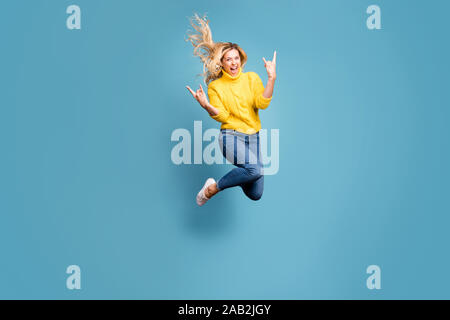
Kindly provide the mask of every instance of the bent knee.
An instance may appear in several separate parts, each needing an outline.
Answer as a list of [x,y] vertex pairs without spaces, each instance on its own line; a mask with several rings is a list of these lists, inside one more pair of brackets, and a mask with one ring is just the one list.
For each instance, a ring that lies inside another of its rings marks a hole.
[[262,166],[256,165],[248,165],[246,168],[248,172],[248,173],[251,177],[255,179],[259,178],[263,175]]
[[260,200],[262,196],[262,192],[257,192],[259,193],[256,193],[249,195],[249,198],[254,201],[256,201]]

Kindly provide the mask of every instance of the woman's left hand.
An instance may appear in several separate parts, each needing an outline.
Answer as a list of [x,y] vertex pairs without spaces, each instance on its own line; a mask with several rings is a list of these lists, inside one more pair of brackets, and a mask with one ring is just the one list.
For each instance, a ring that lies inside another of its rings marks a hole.
[[265,67],[267,71],[268,75],[268,78],[271,79],[275,80],[276,78],[276,51],[274,51],[273,60],[271,61],[266,61],[264,57],[263,58],[264,64],[265,62]]

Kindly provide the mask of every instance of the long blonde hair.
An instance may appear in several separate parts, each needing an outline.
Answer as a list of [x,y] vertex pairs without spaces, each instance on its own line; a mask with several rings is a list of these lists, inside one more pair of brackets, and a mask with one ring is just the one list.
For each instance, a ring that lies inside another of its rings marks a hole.
[[196,14],[193,15],[195,16],[190,18],[190,23],[196,32],[188,31],[187,39],[184,40],[191,42],[194,48],[194,56],[198,56],[201,60],[203,64],[203,74],[201,74],[204,78],[205,83],[208,84],[212,81],[221,77],[222,75],[222,63],[221,61],[225,53],[232,49],[236,49],[239,53],[241,61],[241,68],[243,68],[247,60],[247,56],[243,49],[238,46],[237,44],[229,42],[213,42],[212,35],[209,25],[209,20],[206,20],[206,14],[202,19]]

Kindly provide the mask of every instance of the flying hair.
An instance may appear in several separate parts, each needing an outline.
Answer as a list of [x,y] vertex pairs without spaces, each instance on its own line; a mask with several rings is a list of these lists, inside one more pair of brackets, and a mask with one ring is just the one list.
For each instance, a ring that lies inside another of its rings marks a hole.
[[200,75],[204,77],[204,81],[207,85],[212,81],[222,77],[222,63],[221,61],[225,53],[232,49],[236,49],[239,53],[241,61],[241,67],[243,68],[247,60],[247,56],[243,49],[237,44],[229,42],[213,42],[212,33],[209,25],[209,21],[206,17],[206,13],[202,18],[196,13],[189,19],[191,25],[194,29],[194,31],[188,30],[186,42],[187,40],[194,46],[194,55],[199,57],[203,65],[203,74]]

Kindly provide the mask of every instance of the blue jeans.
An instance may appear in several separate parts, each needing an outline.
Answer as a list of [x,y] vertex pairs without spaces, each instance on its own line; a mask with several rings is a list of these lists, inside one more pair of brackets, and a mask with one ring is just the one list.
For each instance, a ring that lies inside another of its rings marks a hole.
[[252,134],[247,134],[231,129],[221,129],[219,136],[219,143],[223,156],[232,164],[237,166],[217,181],[217,187],[220,191],[231,187],[240,186],[247,197],[253,200],[259,200],[263,192],[264,182],[263,167],[261,157],[259,132]]

